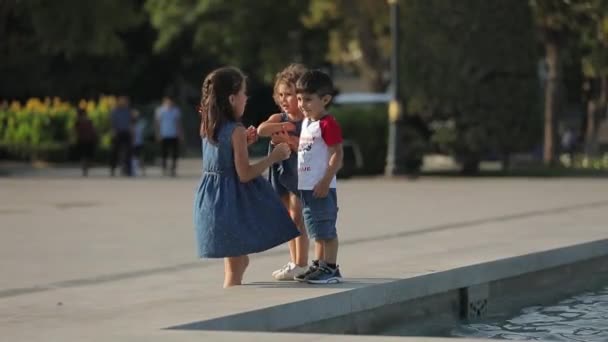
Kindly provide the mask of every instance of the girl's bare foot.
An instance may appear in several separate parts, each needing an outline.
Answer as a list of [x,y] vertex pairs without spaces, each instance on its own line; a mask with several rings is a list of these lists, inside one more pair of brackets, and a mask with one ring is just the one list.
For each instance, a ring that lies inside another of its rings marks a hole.
[[237,282],[236,275],[228,274],[226,274],[226,277],[224,283],[223,288],[227,288],[235,286],[242,285],[240,278]]

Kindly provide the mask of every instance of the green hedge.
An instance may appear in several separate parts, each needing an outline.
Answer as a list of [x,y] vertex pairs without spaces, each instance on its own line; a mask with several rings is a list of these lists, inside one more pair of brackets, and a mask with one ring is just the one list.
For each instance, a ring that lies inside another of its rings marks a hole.
[[360,170],[355,170],[353,174],[369,175],[380,174],[384,172],[386,158],[388,131],[388,123],[387,110],[385,105],[334,105],[330,110],[340,124],[343,133],[343,137],[354,142],[359,146],[363,159],[363,166]]
[[[76,118],[76,107],[85,108],[97,131],[100,138],[96,151],[95,160],[100,163],[108,163],[111,145],[111,136],[109,118],[111,109],[117,100],[113,97],[105,96],[96,101],[81,100],[77,106],[57,98],[53,99],[42,99],[32,98],[24,103],[14,102],[10,103],[4,102],[0,104],[0,158],[24,160],[42,160],[54,162],[62,162],[75,160],[75,138],[74,125]],[[145,160],[150,161],[158,154],[158,145],[152,141],[147,141],[143,152]],[[147,137],[151,137],[152,125],[151,120],[148,119]],[[152,112],[150,108],[146,108],[148,112]]]
[[[56,161],[65,161],[69,156],[69,148],[75,139],[73,127],[76,119],[76,106],[57,98],[52,99],[48,98],[44,99],[32,98],[24,103],[14,102],[10,103],[4,102],[0,105],[0,148],[4,154],[10,158],[31,160],[36,159]],[[100,144],[101,148],[107,148],[110,143],[109,125],[108,121],[109,109],[114,104],[114,97],[103,97],[98,101],[89,101],[83,100],[78,104],[81,108],[85,108],[96,127],[101,138]]]

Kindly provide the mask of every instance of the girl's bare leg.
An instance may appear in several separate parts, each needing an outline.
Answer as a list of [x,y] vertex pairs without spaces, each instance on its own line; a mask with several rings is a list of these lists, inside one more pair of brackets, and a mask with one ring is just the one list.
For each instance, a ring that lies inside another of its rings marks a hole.
[[231,257],[224,258],[225,264],[225,271],[224,288],[233,287],[231,286],[241,285],[244,273],[249,263],[249,258],[246,254],[245,256]]
[[297,195],[290,193],[290,202],[289,211],[292,219],[301,233],[301,235],[296,238],[292,240],[294,245],[294,252],[296,252],[292,254],[292,261],[297,265],[301,267],[305,267],[308,263],[309,241],[304,223],[303,221],[301,204],[299,199]]
[[[288,244],[290,255],[290,261],[294,263],[298,262],[297,261],[297,248],[295,239],[293,239],[288,242]],[[281,195],[281,200],[285,207],[289,212],[291,204],[290,194],[286,194],[282,196]]]

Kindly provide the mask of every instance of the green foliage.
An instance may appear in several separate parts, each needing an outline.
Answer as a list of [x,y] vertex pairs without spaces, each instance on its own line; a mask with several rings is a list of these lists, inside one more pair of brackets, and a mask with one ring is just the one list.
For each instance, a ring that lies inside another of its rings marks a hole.
[[595,157],[590,156],[582,154],[576,154],[572,156],[567,154],[560,155],[560,164],[564,167],[575,169],[593,169],[597,170],[608,171],[608,153],[604,153],[603,155]]
[[[233,64],[253,73],[269,83],[277,71],[301,55],[306,53],[305,49],[310,47],[303,38],[312,34],[313,46],[322,46],[325,36],[323,32],[306,30],[299,19],[300,15],[307,9],[308,1],[296,0],[287,0],[278,5],[276,1],[269,0],[251,1],[240,0],[230,1],[213,0],[191,1],[147,0],[145,7],[150,16],[152,25],[158,30],[158,38],[154,46],[159,52],[171,48],[175,42],[184,37],[188,37],[197,51],[205,51],[218,59],[224,64]],[[313,65],[323,60],[323,55],[319,54],[306,62]]]
[[[358,145],[363,159],[363,167],[359,170],[354,170],[354,174],[371,175],[384,174],[387,155],[388,127],[388,113],[387,106],[383,104],[359,104],[355,105],[345,104],[330,108],[331,113],[335,116],[341,126],[344,139],[352,141]],[[428,149],[428,143],[425,130],[421,126],[417,117],[406,117],[399,125],[399,131],[398,142],[404,154],[397,157],[396,163],[400,164],[400,168],[410,173],[417,173],[422,165],[423,156]]]
[[367,105],[363,106],[342,105],[333,107],[330,110],[340,124],[343,132],[344,139],[352,140],[358,144],[364,161],[363,169],[357,171],[358,173],[367,175],[383,173],[386,160],[387,142],[388,127],[387,124],[387,111],[386,106]]
[[31,14],[31,27],[34,32],[40,51],[46,54],[65,54],[69,56],[80,54],[101,55],[123,53],[126,48],[119,34],[137,25],[143,18],[132,3],[119,0],[96,1],[90,2],[74,0],[59,0],[55,1],[31,0],[23,2],[26,12]]
[[589,25],[589,19],[599,14],[602,8],[606,6],[605,0],[579,0],[575,1],[565,0],[530,0],[530,6],[533,11],[533,15],[536,26],[539,30],[543,40],[553,40],[560,44],[565,44],[567,39],[578,39],[578,33],[587,26]]
[[[83,97],[96,97],[104,93],[117,93],[129,91],[130,95],[142,91],[152,97],[163,91],[153,89],[150,84],[163,87],[162,83],[157,81],[168,71],[158,67],[153,75],[148,69],[155,61],[145,46],[150,34],[146,29],[146,17],[139,9],[140,0],[79,1],[73,0],[46,1],[38,0],[27,1],[5,0],[0,7],[0,50],[4,52],[0,54],[0,93],[3,99],[12,98],[23,100],[35,96],[57,96],[73,100]],[[145,81],[139,81],[140,77],[146,77]]]
[[579,10],[588,18],[580,28],[580,42],[583,48],[586,52],[582,59],[582,67],[584,75],[590,78],[596,78],[608,75],[608,0],[590,0],[586,2],[586,6]]
[[536,75],[536,60],[534,31],[530,9],[525,1],[496,1],[474,0],[459,2],[435,0],[411,0],[403,2],[403,50],[402,54],[404,94],[410,113],[418,113],[432,120],[452,120],[452,126],[448,129],[444,127],[434,139],[450,152],[457,154],[471,154],[478,155],[491,151],[506,153],[523,150],[530,148],[538,135],[540,126],[538,81]]
[[[58,95],[66,99],[95,98],[102,93],[123,93],[131,95],[140,103],[156,100],[169,90],[183,104],[193,109],[200,96],[200,80],[208,70],[222,64],[236,64],[251,75],[253,99],[247,109],[252,123],[257,123],[273,104],[267,88],[276,72],[294,60],[316,67],[328,61],[363,77],[371,89],[385,91],[388,80],[390,44],[389,9],[386,0],[333,1],[321,0],[254,1],[236,0],[112,0],[91,2],[71,0],[45,1],[4,0],[0,9],[0,91],[1,97],[25,99],[34,96]],[[454,155],[481,155],[490,151],[505,154],[529,149],[540,138],[539,92],[537,42],[555,41],[559,48],[566,92],[565,101],[580,101],[581,70],[593,85],[601,84],[596,80],[608,77],[608,0],[401,0],[401,45],[403,96],[410,117],[420,116],[435,126],[434,145]],[[385,161],[387,126],[386,110],[383,106],[339,107],[334,110],[344,127],[345,135],[358,142],[366,158],[365,173],[382,173]],[[21,146],[38,146],[69,142],[74,114],[40,115],[20,115],[3,113],[1,117],[0,140]],[[405,125],[400,141],[412,156],[420,156],[427,148],[425,140],[417,130]],[[194,113],[188,116],[194,144],[198,119]],[[107,132],[107,125],[99,115],[89,112],[102,132]],[[102,142],[109,145],[109,135],[103,134]],[[602,91],[594,91],[598,98]]]
[[386,76],[389,66],[389,57],[391,49],[389,21],[389,9],[386,1],[368,0],[349,1],[345,0],[328,1],[324,0],[311,0],[309,10],[303,20],[307,27],[323,29],[329,31],[329,41],[326,49],[329,60],[335,65],[339,65],[346,69],[355,70],[367,83],[370,88],[375,91],[385,91],[388,81]]
[[53,1],[33,0],[25,1],[7,0],[1,10],[3,31],[8,34],[8,39],[3,39],[3,45],[11,48],[11,54],[20,52],[14,49],[36,47],[28,53],[40,54],[49,56],[60,55],[74,56],[79,54],[100,55],[121,53],[125,51],[125,46],[119,34],[138,24],[143,18],[131,2],[116,0],[98,1],[90,2],[74,0],[61,0]]
[[[53,100],[47,98],[43,101],[33,98],[22,105],[16,101],[11,104],[6,103],[0,106],[0,148],[20,158],[43,158],[47,156],[66,158],[70,147],[75,141],[75,135],[74,126],[76,118],[76,107],[57,98]],[[82,100],[80,106],[87,109],[89,117],[93,122],[100,137],[99,146],[101,150],[108,150],[111,142],[111,134],[109,124],[109,111],[115,99],[108,97],[103,97],[99,102],[87,101]]]

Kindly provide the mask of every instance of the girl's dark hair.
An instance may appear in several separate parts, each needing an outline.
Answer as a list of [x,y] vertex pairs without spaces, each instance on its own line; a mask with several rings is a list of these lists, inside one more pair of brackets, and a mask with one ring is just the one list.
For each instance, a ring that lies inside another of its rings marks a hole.
[[234,67],[222,67],[211,72],[205,79],[202,86],[202,96],[200,104],[199,112],[201,116],[201,122],[200,133],[202,137],[206,137],[210,142],[217,142],[217,136],[219,129],[224,123],[236,120],[232,106],[229,101],[229,96],[237,94],[240,90],[246,80],[246,76],[238,69]]

